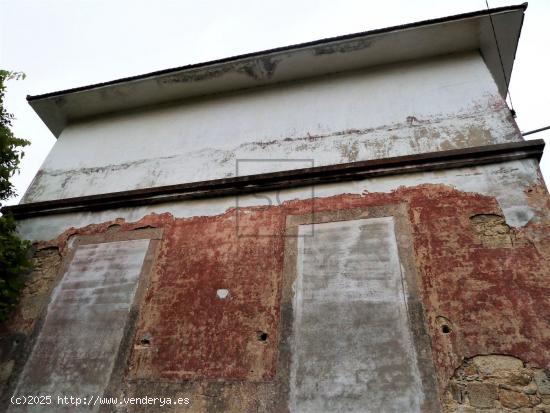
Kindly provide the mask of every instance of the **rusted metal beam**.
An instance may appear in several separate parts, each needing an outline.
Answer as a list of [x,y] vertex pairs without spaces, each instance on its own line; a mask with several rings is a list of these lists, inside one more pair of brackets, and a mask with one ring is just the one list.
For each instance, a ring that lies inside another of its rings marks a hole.
[[12,214],[17,220],[38,216],[73,212],[94,211],[206,198],[210,198],[253,193],[274,190],[364,179],[415,172],[422,172],[488,164],[520,159],[535,158],[540,161],[544,147],[544,140],[534,140],[426,153],[332,165],[291,170],[180,184],[77,197],[7,206],[1,209],[2,214]]

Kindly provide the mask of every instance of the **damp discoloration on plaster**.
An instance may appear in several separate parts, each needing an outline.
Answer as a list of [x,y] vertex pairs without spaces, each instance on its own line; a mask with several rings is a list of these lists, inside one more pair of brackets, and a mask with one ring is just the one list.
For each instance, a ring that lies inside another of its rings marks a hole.
[[[354,71],[211,96],[206,96],[70,123],[63,131],[37,177],[24,198],[24,202],[31,202],[228,177],[235,175],[235,159],[293,159],[297,157],[314,159],[317,166],[419,153],[516,141],[521,140],[521,135],[479,53],[470,53]],[[269,56],[255,64],[242,69],[247,77],[269,77],[280,63]],[[192,70],[184,76],[193,76]]]
[[156,82],[162,85],[169,85],[175,83],[189,83],[217,78],[233,73],[238,74],[245,75],[259,81],[271,79],[275,73],[277,66],[282,59],[282,57],[263,56],[255,59],[242,62],[233,62],[213,68],[200,68],[182,73],[159,78]]
[[[513,129],[497,137],[483,117],[458,119],[453,117],[444,119],[433,119],[413,126],[402,122],[375,128],[351,129],[324,134],[308,134],[304,136],[289,136],[244,143],[232,148],[222,149],[210,148],[155,158],[145,158],[123,163],[66,170],[60,169],[40,169],[24,197],[23,202],[30,202],[87,195],[98,192],[90,189],[96,188],[102,192],[111,192],[235,176],[235,159],[291,159],[304,152],[320,166],[405,155],[517,141],[517,135]],[[274,172],[272,164],[266,163],[264,172]],[[193,180],[187,175],[193,170]]]
[[319,46],[314,49],[314,55],[318,56],[334,54],[343,54],[357,51],[365,49],[371,47],[373,44],[373,40],[360,39],[356,40],[347,41],[342,43],[331,45],[327,45]]

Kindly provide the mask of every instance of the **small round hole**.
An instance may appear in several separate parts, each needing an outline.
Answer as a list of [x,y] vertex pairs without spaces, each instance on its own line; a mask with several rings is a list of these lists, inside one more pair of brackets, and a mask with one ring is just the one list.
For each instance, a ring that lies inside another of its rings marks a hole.
[[257,338],[258,340],[263,342],[267,341],[268,337],[268,334],[262,331],[258,331],[257,334]]
[[150,345],[150,340],[146,338],[142,338],[144,339],[141,339],[140,343],[143,345],[147,345],[146,346]]
[[445,324],[444,323],[441,327],[441,329],[442,333],[447,334],[451,333],[451,329],[449,325]]

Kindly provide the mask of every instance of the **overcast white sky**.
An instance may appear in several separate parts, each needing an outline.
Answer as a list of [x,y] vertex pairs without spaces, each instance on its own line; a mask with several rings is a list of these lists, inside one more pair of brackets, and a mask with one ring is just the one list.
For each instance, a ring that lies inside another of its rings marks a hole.
[[[270,1],[236,0],[232,1],[210,0],[192,1],[178,0],[0,0],[0,68],[26,72],[27,80],[8,82],[6,108],[17,117],[14,127],[15,134],[32,142],[21,165],[21,174],[13,179],[19,193],[23,194],[56,140],[26,102],[24,97],[153,71],[307,41],[477,10],[485,9],[485,0],[387,0],[383,1],[349,0],[286,0]],[[530,0],[526,14],[510,88],[520,130],[526,131],[550,125],[550,23],[550,0]],[[550,182],[550,145],[541,163],[546,182]],[[490,7],[518,4],[509,1],[489,0]],[[550,144],[550,130],[528,137],[533,139],[543,138]],[[19,197],[6,202],[10,204],[18,203]]]

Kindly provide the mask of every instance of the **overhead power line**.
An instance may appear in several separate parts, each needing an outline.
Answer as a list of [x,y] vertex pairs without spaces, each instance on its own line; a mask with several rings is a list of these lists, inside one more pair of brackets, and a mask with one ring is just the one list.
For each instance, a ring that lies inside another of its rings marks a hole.
[[[509,90],[509,79],[507,78],[505,68],[504,68],[502,56],[497,37],[491,13],[489,13],[489,17],[492,30],[497,50],[502,71],[503,76],[505,81],[506,89],[506,93],[510,100],[510,105],[512,113],[515,118],[515,111],[513,103],[511,94]],[[485,0],[486,5],[488,10],[491,10],[489,5],[488,0]]]
[[526,136],[532,134],[547,130],[549,130],[550,128],[550,126],[546,126],[546,127],[539,128],[534,130],[523,133],[522,132],[522,136]]

